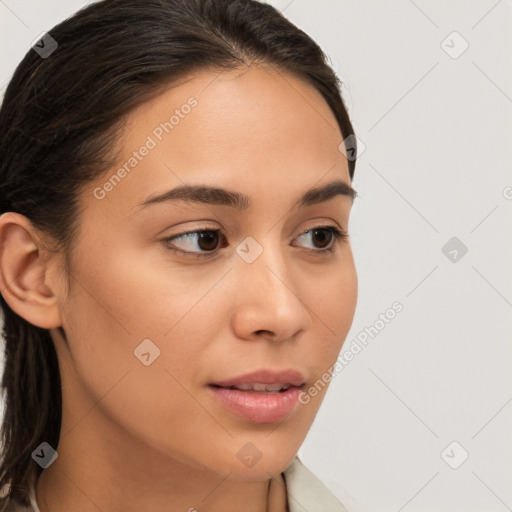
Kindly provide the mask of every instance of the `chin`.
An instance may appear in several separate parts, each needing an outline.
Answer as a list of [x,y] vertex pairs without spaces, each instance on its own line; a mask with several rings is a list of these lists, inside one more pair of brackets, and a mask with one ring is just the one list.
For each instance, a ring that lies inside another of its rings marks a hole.
[[230,478],[238,480],[265,480],[278,475],[288,466],[296,455],[302,441],[302,439],[295,443],[286,442],[282,439],[283,435],[277,431],[272,434],[266,434],[261,437],[261,441],[258,440],[258,436],[254,436],[252,440],[237,441],[236,448],[231,457],[225,460],[227,473],[231,472]]

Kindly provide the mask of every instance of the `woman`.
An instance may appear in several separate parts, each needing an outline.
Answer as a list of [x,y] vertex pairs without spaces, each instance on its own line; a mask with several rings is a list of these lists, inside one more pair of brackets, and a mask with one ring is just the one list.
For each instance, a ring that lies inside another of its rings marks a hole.
[[269,5],[252,0],[105,0],[88,6],[51,30],[26,55],[9,83],[0,112],[0,268],[5,347],[3,444],[0,480],[3,492],[0,509],[10,511],[265,511],[341,511],[345,508],[296,456],[326,393],[326,382],[351,325],[357,300],[357,277],[347,232],[353,198],[354,150],[352,126],[339,91],[339,81],[316,43]]

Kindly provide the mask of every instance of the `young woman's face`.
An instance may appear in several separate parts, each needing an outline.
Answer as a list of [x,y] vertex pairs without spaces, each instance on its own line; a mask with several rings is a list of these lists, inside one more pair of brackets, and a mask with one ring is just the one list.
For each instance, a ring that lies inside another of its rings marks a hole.
[[[107,454],[116,447],[128,465],[139,456],[166,458],[241,480],[265,479],[283,470],[298,451],[325,395],[328,384],[324,379],[317,395],[302,405],[293,387],[286,392],[229,391],[213,386],[260,370],[293,371],[300,375],[266,375],[279,383],[312,386],[333,366],[352,322],[357,296],[357,277],[349,241],[334,237],[335,230],[347,232],[352,201],[346,190],[350,184],[347,161],[339,147],[343,138],[329,106],[313,87],[284,72],[253,65],[249,70],[198,73],[134,111],[127,119],[118,164],[80,194],[80,224],[72,264],[69,295],[59,302],[67,345],[53,328],[63,379],[63,425],[60,444],[73,443],[94,451],[102,443]],[[185,186],[206,188],[182,198],[151,199]],[[342,182],[333,195],[309,194],[303,204],[297,204],[307,192],[335,182]],[[262,375],[241,379],[250,383],[266,382]]]

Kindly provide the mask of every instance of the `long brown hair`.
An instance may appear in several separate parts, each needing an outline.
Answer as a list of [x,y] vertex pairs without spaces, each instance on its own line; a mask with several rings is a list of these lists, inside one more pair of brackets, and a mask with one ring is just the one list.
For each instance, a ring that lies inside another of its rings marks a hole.
[[[136,107],[156,95],[174,81],[195,70],[232,69],[255,62],[263,62],[294,73],[317,89],[333,111],[344,139],[354,134],[340,91],[341,83],[318,45],[272,6],[255,0],[104,0],[88,6],[48,31],[57,44],[50,55],[43,56],[34,48],[30,49],[18,66],[7,88],[0,110],[0,213],[11,211],[25,215],[36,228],[50,235],[65,254],[68,267],[78,221],[76,201],[82,186],[107,171],[114,160],[113,152],[123,118]],[[43,470],[30,456],[43,440],[56,449],[60,437],[62,398],[58,359],[49,331],[32,325],[11,310],[4,298],[0,295],[5,345],[5,367],[1,384],[5,407],[1,433],[0,489],[9,489],[10,494],[0,499],[0,511],[12,500],[28,507],[30,486]],[[348,159],[350,179],[354,176],[355,159]]]

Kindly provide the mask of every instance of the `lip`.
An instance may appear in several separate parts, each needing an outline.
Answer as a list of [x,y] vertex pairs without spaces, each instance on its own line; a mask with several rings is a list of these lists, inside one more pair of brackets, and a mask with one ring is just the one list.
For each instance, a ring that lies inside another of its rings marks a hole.
[[283,420],[291,413],[298,403],[299,394],[302,392],[300,388],[293,386],[284,391],[276,393],[268,393],[252,391],[245,391],[208,385],[208,389],[218,401],[231,411],[249,421],[256,423],[275,423]]
[[212,385],[223,387],[228,387],[241,384],[250,384],[254,383],[271,384],[289,384],[292,386],[299,387],[306,381],[300,372],[291,369],[279,370],[260,369],[247,374],[228,379],[221,381],[210,383]]
[[[207,388],[214,398],[229,410],[249,421],[256,423],[274,423],[284,420],[293,410],[297,405],[299,396],[304,382],[304,378],[301,373],[294,370],[271,371],[273,370],[263,369],[240,376],[209,384]],[[230,389],[230,386],[255,383],[268,384],[286,384],[291,387],[283,391],[274,393],[245,390]]]

